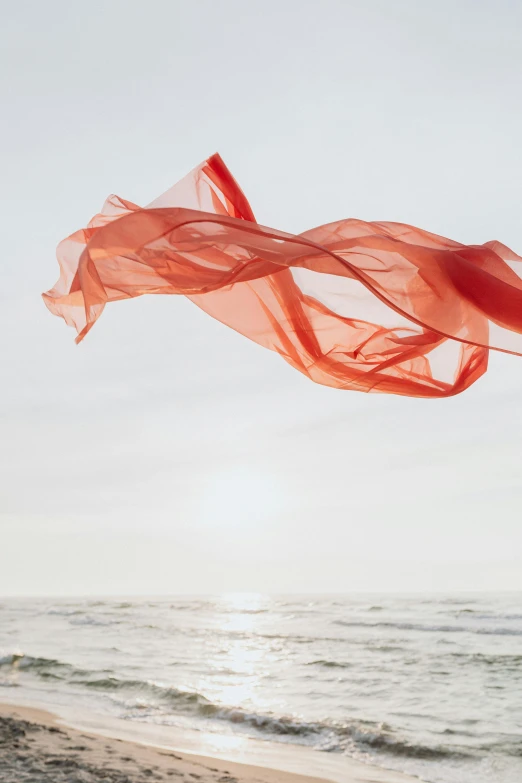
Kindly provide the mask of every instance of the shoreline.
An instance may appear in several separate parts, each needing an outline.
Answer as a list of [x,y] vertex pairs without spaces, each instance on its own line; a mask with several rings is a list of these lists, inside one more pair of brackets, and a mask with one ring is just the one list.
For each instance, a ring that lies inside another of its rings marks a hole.
[[56,707],[57,713],[48,708],[12,702],[0,702],[0,778],[3,783],[20,783],[24,780],[42,783],[142,783],[146,781],[186,783],[247,783],[413,783],[419,779],[344,757],[335,758],[306,748],[296,750],[283,744],[248,741],[243,748],[231,748],[215,755],[191,751],[189,733],[168,728],[136,723],[129,726],[123,721],[104,720],[102,716],[75,713]]

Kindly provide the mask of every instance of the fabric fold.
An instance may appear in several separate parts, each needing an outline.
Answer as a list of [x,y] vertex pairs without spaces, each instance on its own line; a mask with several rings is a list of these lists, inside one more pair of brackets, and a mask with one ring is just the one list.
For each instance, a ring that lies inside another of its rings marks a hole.
[[217,153],[145,208],[112,195],[86,228],[76,232],[58,245],[59,282],[42,297],[50,310],[76,329],[78,342],[84,338],[110,302],[147,294],[183,294],[217,320],[281,355],[287,362],[315,382],[342,389],[383,392],[422,397],[444,397],[463,392],[486,371],[490,348],[522,356],[522,258],[498,241],[467,246],[406,224],[345,219],[295,235],[258,225],[247,198]]

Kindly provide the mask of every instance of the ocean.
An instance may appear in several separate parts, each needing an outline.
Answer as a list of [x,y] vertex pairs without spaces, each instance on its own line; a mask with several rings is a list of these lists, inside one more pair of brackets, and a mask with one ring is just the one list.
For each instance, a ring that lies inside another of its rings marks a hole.
[[0,701],[24,699],[37,705],[69,706],[124,720],[306,746],[324,754],[341,754],[386,768],[405,772],[432,783],[520,783],[522,779],[522,594],[273,596],[235,594],[222,596],[165,598],[0,599]]

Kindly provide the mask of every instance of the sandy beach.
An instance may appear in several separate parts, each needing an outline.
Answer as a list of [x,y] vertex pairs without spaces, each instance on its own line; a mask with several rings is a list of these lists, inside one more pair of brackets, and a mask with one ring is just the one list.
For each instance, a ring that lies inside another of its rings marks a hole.
[[[212,783],[299,783],[301,776],[194,756],[190,756],[135,743],[89,734],[60,725],[52,714],[38,709],[0,705],[0,778],[3,783],[105,783],[134,783],[178,781]],[[307,783],[320,783],[319,779],[306,777]]]
[[[238,763],[202,756],[177,752],[168,749],[95,734],[66,726],[52,713],[39,709],[0,703],[0,780],[4,783],[151,783],[165,783],[175,781],[187,783],[299,783],[326,783],[327,779]],[[349,772],[343,778],[346,783],[406,783],[414,779],[399,774],[354,762],[353,773]]]
[[[179,760],[158,753],[170,752],[204,769],[213,768],[247,782],[254,767],[257,781],[267,769],[341,783],[404,783],[413,781],[521,783],[520,729],[520,688],[515,687],[520,670],[519,650],[522,627],[519,595],[447,595],[427,597],[408,596],[287,597],[127,598],[1,599],[0,604],[0,699],[24,719],[41,724],[52,721],[64,731],[73,730],[92,737],[92,749],[72,760],[92,766],[99,748],[104,763],[135,780],[140,767],[150,768],[148,759],[129,770],[117,755],[106,752],[105,744],[120,740],[130,745],[126,755],[140,760],[143,746],[154,748],[159,771],[167,762],[179,771]],[[23,763],[16,753],[6,756],[10,745],[4,742],[4,767]],[[40,748],[47,731],[32,731],[30,748]],[[21,712],[29,707],[47,712],[36,717]],[[71,746],[86,744],[75,737]]]

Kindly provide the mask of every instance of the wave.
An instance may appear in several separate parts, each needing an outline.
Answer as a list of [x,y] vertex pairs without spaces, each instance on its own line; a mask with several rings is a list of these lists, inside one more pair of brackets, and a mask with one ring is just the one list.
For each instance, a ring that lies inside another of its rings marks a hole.
[[0,667],[10,667],[20,669],[32,669],[37,671],[41,669],[52,667],[61,668],[72,668],[67,664],[54,659],[50,659],[42,657],[35,657],[26,655],[23,653],[13,653],[0,657]]
[[456,612],[456,615],[465,614],[473,615],[473,619],[497,620],[518,621],[522,620],[522,614],[518,613],[498,613],[486,612],[469,609],[464,609]]
[[321,659],[319,660],[312,661],[306,664],[308,666],[321,666],[327,668],[342,668],[342,669],[351,667],[353,664],[347,662],[345,663],[336,661],[326,660]]
[[474,663],[483,664],[487,666],[498,666],[508,668],[522,666],[522,654],[499,653],[495,654],[477,653],[469,653],[455,652],[449,654],[452,658],[461,660],[463,664]]
[[[336,619],[331,621],[332,625],[345,628],[374,629],[388,629],[426,633],[457,634],[465,633],[492,636],[522,636],[522,627],[482,626],[455,624],[427,624],[403,621],[371,620],[350,620]],[[282,640],[299,644],[312,644],[318,642],[346,643],[347,639],[342,636],[309,636],[297,634],[257,633],[253,631],[221,631],[214,629],[212,633],[234,638],[262,638],[272,640]],[[72,626],[105,626],[123,624],[122,614],[116,611],[96,617],[81,609],[69,609],[61,610],[51,609],[47,613],[66,617]],[[470,620],[482,620],[494,619],[507,622],[521,619],[522,615],[512,614],[498,616],[479,613],[467,609],[457,614],[463,618],[468,616]],[[263,609],[243,609],[233,614],[261,614],[270,610]],[[131,608],[134,604],[121,602],[110,607],[116,610]],[[180,634],[194,634],[194,629],[177,628],[173,626],[172,631]],[[171,605],[178,611],[184,609],[192,609],[193,607],[181,605]],[[136,626],[152,629],[161,628],[153,624]],[[376,612],[382,608],[380,606],[370,607],[369,611]]]
[[[129,716],[137,702],[140,708],[160,709],[166,715],[178,714],[212,721],[221,721],[253,731],[257,736],[308,745],[331,752],[348,752],[356,750],[385,752],[390,755],[403,756],[418,759],[463,758],[466,754],[453,748],[442,746],[431,747],[411,744],[396,736],[388,726],[369,722],[337,723],[329,720],[309,722],[293,716],[280,716],[249,711],[242,708],[213,702],[199,692],[180,689],[170,685],[149,680],[119,678],[109,671],[85,670],[59,660],[14,653],[0,658],[0,667],[32,672],[43,679],[54,678],[68,681],[71,685],[113,694],[121,693],[121,703]],[[345,666],[336,662],[318,660],[311,664],[331,666]]]
[[85,609],[71,608],[72,609],[63,608],[61,609],[49,609],[47,612],[48,615],[56,616],[71,617],[79,615],[83,615],[86,614]]
[[[123,681],[109,678],[111,689],[137,690],[142,708],[144,693],[150,697],[148,706],[159,706],[158,701],[185,714],[213,721],[223,721],[253,730],[256,735],[269,739],[283,740],[305,744],[331,752],[348,752],[356,749],[366,751],[380,751],[392,755],[419,759],[464,758],[470,754],[452,747],[415,745],[394,736],[388,728],[373,724],[371,729],[364,727],[361,722],[341,723],[326,720],[310,722],[291,716],[279,716],[248,711],[241,708],[214,703],[198,692],[180,690],[174,687],[148,681]],[[95,687],[103,687],[104,681],[90,683]]]
[[82,626],[103,626],[117,625],[122,623],[120,619],[96,618],[89,615],[85,616],[72,617],[69,621],[69,625]]
[[78,678],[90,676],[90,671],[75,667],[68,663],[60,661],[56,659],[27,655],[23,653],[13,653],[0,657],[0,669],[8,669],[12,672],[26,672],[33,673],[43,680],[62,680],[73,682]]
[[[168,604],[169,609],[175,611],[189,611],[193,613],[209,610],[217,612],[221,614],[254,614],[252,615],[268,613],[274,609],[266,607],[259,607],[237,606],[225,604],[211,600],[200,600],[198,601],[182,601]],[[157,601],[156,603],[147,604],[152,607],[168,608]]]
[[390,628],[400,630],[416,631],[434,633],[432,632],[445,633],[466,633],[490,635],[522,636],[522,628],[506,628],[500,627],[492,628],[450,625],[426,625],[419,623],[397,622],[386,621],[376,622],[333,620],[333,624],[344,627],[365,628]]

